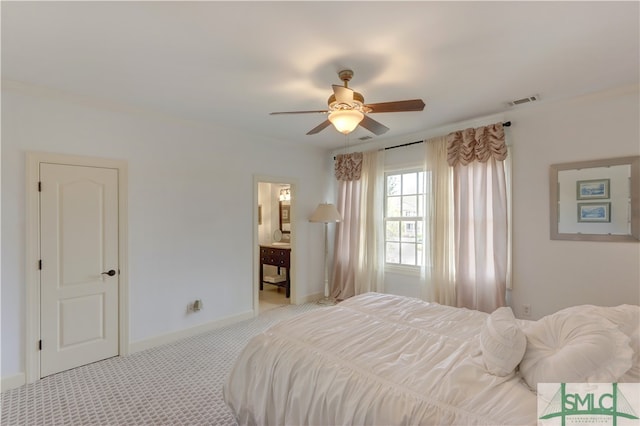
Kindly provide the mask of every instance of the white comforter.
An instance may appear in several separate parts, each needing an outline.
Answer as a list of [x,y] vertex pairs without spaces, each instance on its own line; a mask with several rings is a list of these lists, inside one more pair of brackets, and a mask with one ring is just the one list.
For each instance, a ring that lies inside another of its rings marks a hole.
[[287,425],[413,425],[476,424],[499,425],[536,424],[536,397],[515,373],[504,378],[490,375],[483,366],[478,336],[488,314],[475,311],[448,307],[393,295],[368,293],[347,300],[334,307],[318,309],[282,322],[252,339],[237,360],[223,389],[225,399],[240,424]]

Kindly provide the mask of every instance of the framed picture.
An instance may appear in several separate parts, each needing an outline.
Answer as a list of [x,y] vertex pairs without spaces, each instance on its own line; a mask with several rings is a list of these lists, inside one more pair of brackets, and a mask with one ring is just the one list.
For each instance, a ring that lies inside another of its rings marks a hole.
[[280,201],[279,212],[280,229],[283,234],[289,234],[291,230],[290,215],[290,203],[287,201]]
[[587,222],[606,223],[611,222],[610,210],[611,210],[611,202],[601,202],[599,203],[577,203],[578,215],[578,222]]
[[258,205],[258,224],[261,225],[262,225],[262,205]]
[[580,180],[576,182],[577,186],[577,200],[598,199],[606,199],[610,198],[609,192],[610,186],[610,179],[597,179],[593,180]]
[[284,205],[284,204],[280,206],[281,210],[281,223],[290,223],[290,205]]

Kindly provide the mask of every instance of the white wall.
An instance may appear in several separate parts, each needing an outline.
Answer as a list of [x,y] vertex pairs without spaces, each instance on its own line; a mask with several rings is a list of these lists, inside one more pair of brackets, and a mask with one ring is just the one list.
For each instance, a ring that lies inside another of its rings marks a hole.
[[[506,129],[508,143],[511,147],[513,174],[513,289],[508,296],[516,316],[523,317],[522,304],[531,304],[531,318],[536,319],[565,307],[580,304],[616,305],[625,303],[640,304],[640,243],[580,242],[550,240],[549,207],[549,165],[557,163],[592,160],[640,154],[640,118],[638,87],[634,86],[558,102],[541,102],[514,108],[508,112],[426,131],[400,140],[389,140],[354,146],[349,151],[363,151],[445,135],[451,131],[509,120],[513,125]],[[420,298],[419,277],[386,272],[385,277],[385,291]],[[419,164],[424,155],[424,144],[385,151],[385,166],[392,167]]]
[[640,114],[638,88],[633,89],[601,93],[539,107],[517,110],[510,114],[513,124],[509,134],[513,147],[513,176],[514,276],[512,303],[516,315],[522,316],[522,304],[532,304],[532,317],[537,318],[571,305],[582,304],[615,305],[627,303],[640,305],[640,243],[634,242],[623,243],[549,240],[549,165],[557,163],[602,159],[640,154]]
[[[299,298],[323,292],[322,267],[323,244],[322,229],[311,225],[306,220],[318,203],[317,195],[326,191],[326,170],[329,166],[326,152],[301,145],[292,146],[234,130],[159,116],[67,97],[2,83],[2,338],[2,378],[24,373],[25,321],[25,152],[30,150],[122,159],[127,160],[129,169],[129,232],[130,338],[132,343],[252,311],[254,258],[254,175],[274,175],[271,164],[278,164],[277,174],[296,181],[299,189],[296,201],[296,242],[298,249],[294,274]],[[197,298],[204,300],[204,310],[194,314],[186,314],[187,304]]]

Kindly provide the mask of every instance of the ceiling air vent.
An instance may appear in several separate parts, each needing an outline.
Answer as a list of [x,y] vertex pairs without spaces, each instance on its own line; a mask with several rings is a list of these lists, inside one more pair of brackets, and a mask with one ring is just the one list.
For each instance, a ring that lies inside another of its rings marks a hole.
[[372,139],[372,137],[368,135],[364,136],[357,138],[361,141],[365,141],[371,139]]
[[539,96],[537,95],[527,97],[523,98],[509,102],[510,107],[511,106],[515,106],[527,103],[533,102],[539,100]]

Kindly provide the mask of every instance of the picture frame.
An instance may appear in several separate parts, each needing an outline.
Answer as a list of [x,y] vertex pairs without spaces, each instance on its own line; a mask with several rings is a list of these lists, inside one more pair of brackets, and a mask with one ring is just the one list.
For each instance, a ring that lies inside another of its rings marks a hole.
[[283,224],[286,223],[290,223],[290,205],[282,205],[281,208],[281,221]]
[[577,221],[583,223],[607,223],[611,222],[611,202],[592,202],[590,203],[577,203],[577,212],[578,216]]
[[[623,242],[640,243],[640,155],[629,156],[553,164],[549,166],[549,209],[550,239],[555,240],[611,242]],[[610,202],[609,212],[610,222],[578,222],[577,204],[584,201],[576,199],[576,182],[586,180],[601,180],[610,178],[610,198],[605,202]]]
[[602,199],[610,199],[610,179],[592,179],[590,180],[582,180],[576,181],[576,199],[579,200]]
[[258,225],[262,225],[262,206],[260,203],[258,206]]
[[291,230],[290,203],[289,201],[280,201],[279,210],[279,223],[280,229],[283,234],[289,234]]

